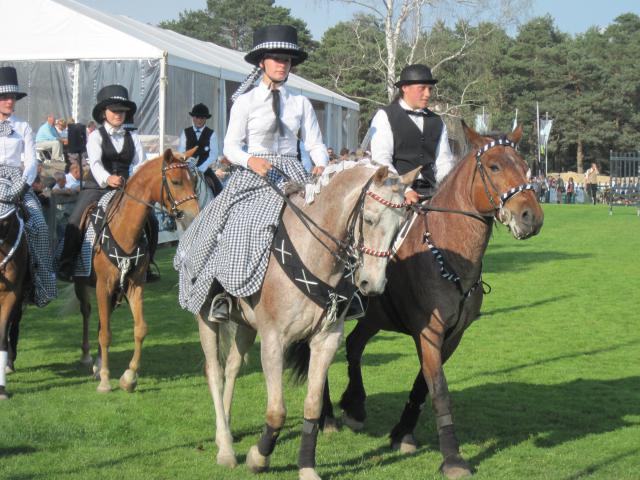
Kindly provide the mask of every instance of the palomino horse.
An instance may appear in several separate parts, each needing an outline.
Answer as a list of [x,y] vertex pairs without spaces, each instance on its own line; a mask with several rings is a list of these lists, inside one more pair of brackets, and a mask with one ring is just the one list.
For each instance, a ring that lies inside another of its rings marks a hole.
[[0,400],[8,400],[8,394],[6,390],[6,373],[12,370],[12,360],[16,353],[17,341],[18,323],[22,314],[23,302],[29,276],[28,277],[29,254],[24,229],[23,220],[18,216],[17,209],[12,213],[0,220],[0,357]]
[[[429,205],[421,209],[423,214],[414,221],[387,272],[388,284],[383,295],[371,299],[365,317],[360,320],[346,342],[349,382],[341,400],[345,424],[355,429],[361,429],[366,416],[365,407],[366,396],[361,374],[361,356],[368,341],[380,330],[396,331],[413,336],[421,366],[400,420],[391,433],[391,446],[404,452],[415,451],[414,429],[426,396],[430,391],[443,459],[441,470],[449,479],[471,475],[471,470],[459,453],[459,445],[455,436],[450,397],[443,369],[443,365],[457,347],[465,330],[479,315],[483,296],[482,279],[482,261],[495,219],[507,226],[514,238],[525,239],[540,232],[543,221],[543,214],[531,185],[527,183],[527,166],[514,147],[521,137],[523,131],[519,127],[506,138],[495,140],[480,136],[464,124],[465,133],[474,148],[444,180]],[[326,388],[324,414],[331,411]]]
[[[245,462],[253,472],[266,470],[279,433],[285,422],[286,412],[283,396],[282,376],[287,348],[301,341],[307,347],[308,387],[304,407],[304,423],[298,464],[300,479],[319,479],[315,471],[315,450],[322,403],[322,393],[327,371],[341,340],[344,320],[329,321],[326,306],[317,304],[295,286],[273,255],[291,255],[291,249],[285,251],[284,245],[272,253],[261,291],[250,297],[239,299],[239,311],[234,310],[234,320],[239,324],[231,330],[230,325],[209,321],[205,307],[198,317],[201,342],[205,355],[208,381],[216,412],[216,441],[218,448],[217,462],[221,465],[236,466],[229,420],[234,383],[243,357],[259,332],[261,339],[261,357],[268,395],[265,430],[259,442],[250,449]],[[366,294],[378,294],[384,290],[386,265],[390,255],[389,248],[403,220],[402,204],[405,187],[411,184],[418,172],[412,172],[401,178],[389,175],[386,167],[379,168],[373,176],[371,167],[358,166],[335,174],[316,201],[309,205],[300,205],[300,198],[293,200],[306,217],[305,224],[313,223],[314,227],[307,228],[291,206],[285,208],[280,228],[285,229],[297,254],[317,279],[334,289],[343,275],[345,254],[356,251],[359,257],[355,269],[355,285]],[[309,272],[296,270],[297,282],[309,280]],[[331,236],[339,246],[337,251],[327,245]],[[225,366],[220,359],[228,353],[223,345],[231,345]]]
[[[168,148],[162,156],[144,163],[127,182],[123,191],[116,194],[106,215],[111,237],[125,252],[133,252],[139,244],[146,220],[155,203],[160,204],[167,214],[176,218],[186,228],[200,211],[193,189],[189,165],[183,160],[193,155],[195,148],[182,155],[175,155]],[[91,277],[74,277],[75,292],[80,304],[83,321],[82,363],[88,364],[92,361],[89,353],[88,324],[91,308],[89,298],[89,287],[95,286],[99,318],[99,339],[100,351],[98,361],[94,367],[100,379],[98,393],[111,391],[108,351],[111,339],[110,318],[121,292],[127,297],[134,320],[134,353],[128,368],[119,380],[121,388],[130,392],[135,390],[143,340],[147,332],[147,326],[143,314],[143,291],[149,259],[147,255],[131,269],[122,282],[120,270],[111,262],[105,249],[95,246],[94,251]]]

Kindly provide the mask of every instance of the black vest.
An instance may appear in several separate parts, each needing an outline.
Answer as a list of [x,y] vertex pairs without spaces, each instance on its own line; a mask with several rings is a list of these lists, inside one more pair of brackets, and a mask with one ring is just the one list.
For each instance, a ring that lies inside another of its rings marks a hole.
[[[116,151],[111,139],[104,126],[101,126],[98,130],[102,138],[102,155],[101,160],[104,168],[108,171],[110,175],[117,175],[128,179],[129,175],[129,168],[136,153],[134,143],[130,132],[126,131],[124,138],[124,144],[120,153]],[[97,188],[93,183],[97,183],[91,174],[92,183],[88,181],[87,188]]]
[[433,195],[436,183],[434,169],[437,149],[443,129],[443,123],[439,116],[425,108],[426,115],[423,119],[423,133],[419,129],[402,107],[397,103],[393,103],[383,108],[387,115],[394,139],[393,165],[401,176],[418,167],[421,167],[422,180],[415,180],[413,187],[419,194],[429,196]]
[[213,130],[206,126],[203,127],[200,133],[200,137],[198,141],[193,125],[184,130],[186,139],[186,149],[188,150],[196,146],[198,147],[194,155],[197,160],[197,165],[200,166],[207,160],[210,154],[209,146],[210,144],[210,139],[214,132]]

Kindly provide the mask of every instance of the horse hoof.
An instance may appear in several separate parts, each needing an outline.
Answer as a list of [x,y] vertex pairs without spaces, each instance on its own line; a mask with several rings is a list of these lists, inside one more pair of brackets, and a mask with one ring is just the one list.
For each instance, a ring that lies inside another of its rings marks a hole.
[[7,375],[15,373],[15,369],[11,366],[7,365],[5,368],[5,374],[7,374]]
[[416,452],[417,448],[417,442],[412,434],[405,434],[400,441],[392,441],[392,449],[398,451],[403,454],[412,454]]
[[223,452],[219,452],[216,458],[218,466],[219,465],[230,468],[235,468],[237,465],[236,455],[232,452],[228,453]]
[[4,386],[1,386],[0,389],[0,401],[9,399],[9,395]]
[[315,469],[311,468],[301,468],[299,471],[299,480],[321,480],[321,477],[316,473]]
[[100,369],[97,365],[93,365],[92,370],[92,375],[94,379],[99,381],[101,380],[100,373]]
[[126,391],[130,393],[134,392],[137,386],[137,377],[136,373],[129,369],[127,369],[120,378],[119,383],[121,389]]
[[79,361],[80,365],[84,367],[88,367],[92,366],[93,362],[93,359],[91,355],[87,353],[82,355]]
[[269,467],[269,457],[266,457],[260,454],[256,445],[253,445],[250,449],[247,455],[246,460],[246,464],[250,470],[254,473],[261,473],[266,471]]
[[328,434],[335,433],[339,431],[339,429],[337,421],[334,417],[327,417],[325,420],[324,425],[322,431],[324,434]]
[[102,382],[104,381],[101,381],[97,388],[97,392],[100,393],[108,393],[112,390],[110,385],[108,381]]
[[349,416],[347,413],[343,412],[342,419],[342,423],[353,431],[355,432],[359,432],[363,430],[364,428],[364,422],[361,422]]
[[472,473],[470,467],[466,461],[459,455],[455,455],[445,459],[440,467],[440,471],[447,479],[454,480],[465,478],[472,476]]

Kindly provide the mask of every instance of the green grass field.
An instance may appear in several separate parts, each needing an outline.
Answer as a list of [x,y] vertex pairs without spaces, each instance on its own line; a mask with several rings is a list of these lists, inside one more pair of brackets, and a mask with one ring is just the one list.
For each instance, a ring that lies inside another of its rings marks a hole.
[[[640,479],[640,221],[634,209],[620,207],[609,217],[605,206],[547,205],[544,229],[538,237],[525,241],[514,241],[502,226],[496,231],[485,259],[485,279],[494,289],[485,299],[482,318],[472,326],[446,368],[462,452],[476,471],[476,479]],[[41,311],[29,306],[23,320],[17,372],[7,378],[12,398],[0,404],[0,479],[243,479],[252,476],[243,463],[231,471],[215,465],[213,407],[202,372],[203,359],[194,319],[177,307],[176,274],[171,270],[172,249],[163,249],[158,256],[164,279],[147,289],[146,310],[149,331],[142,358],[142,372],[137,393],[128,394],[115,387],[133,349],[131,318],[127,307],[118,310],[113,321],[112,371],[114,392],[103,396],[95,391],[97,385],[78,364],[81,335],[80,317],[61,315],[61,299]],[[390,451],[387,435],[400,413],[419,365],[410,338],[386,333],[375,338],[365,351],[364,370],[369,416],[364,432],[356,434],[347,430],[319,437],[317,453],[318,471],[325,479],[438,479],[439,455],[434,420],[427,407],[415,434],[420,444],[417,455],[406,457]],[[264,423],[265,390],[256,346],[238,382],[232,420],[239,462],[257,439]],[[260,477],[297,479],[297,453],[305,388],[288,385],[286,395],[289,417],[272,459],[272,470]],[[347,381],[343,348],[331,368],[332,398],[337,401]]]

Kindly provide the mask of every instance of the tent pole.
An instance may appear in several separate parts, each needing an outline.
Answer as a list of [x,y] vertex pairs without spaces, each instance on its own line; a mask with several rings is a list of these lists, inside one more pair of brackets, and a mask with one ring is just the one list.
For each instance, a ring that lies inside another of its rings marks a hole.
[[78,123],[79,119],[79,84],[80,60],[74,60],[73,86],[72,91],[72,111],[71,115]]
[[165,124],[166,94],[166,89],[168,81],[167,76],[167,64],[168,52],[164,50],[160,65],[159,103],[159,154],[162,155],[164,151],[165,135]]

